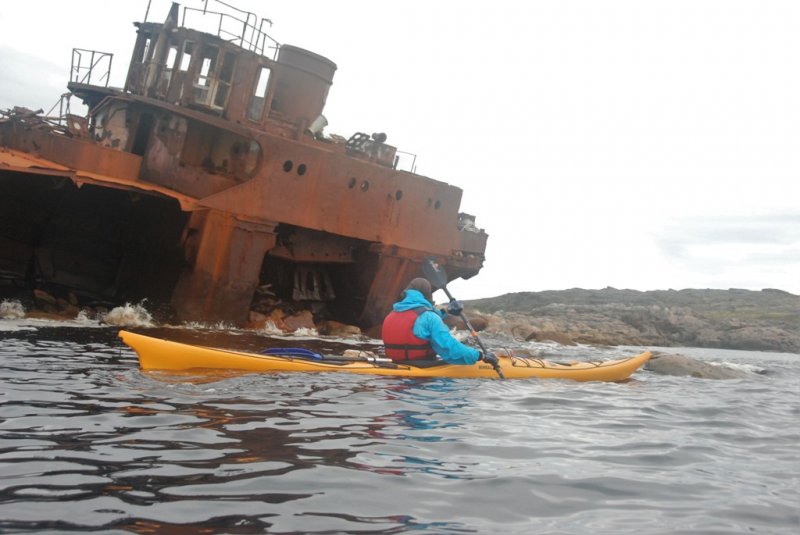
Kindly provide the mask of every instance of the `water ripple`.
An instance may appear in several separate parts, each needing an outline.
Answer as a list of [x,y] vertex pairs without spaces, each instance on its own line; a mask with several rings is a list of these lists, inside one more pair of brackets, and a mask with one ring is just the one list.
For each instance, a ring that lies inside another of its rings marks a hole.
[[612,384],[557,381],[489,381],[288,374],[234,374],[211,383],[201,377],[178,377],[139,372],[134,355],[119,344],[111,330],[7,333],[0,347],[0,525],[2,532],[205,533],[533,533],[796,533],[800,528],[800,464],[797,455],[800,361],[758,353],[739,354],[739,363],[766,368],[768,373],[737,381],[711,381],[638,372],[631,382]]

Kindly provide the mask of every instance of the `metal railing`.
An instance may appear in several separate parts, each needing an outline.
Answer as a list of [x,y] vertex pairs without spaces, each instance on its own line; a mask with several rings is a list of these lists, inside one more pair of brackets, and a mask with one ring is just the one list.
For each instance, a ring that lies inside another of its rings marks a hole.
[[92,77],[103,83],[104,87],[108,87],[110,76],[113,54],[105,52],[101,52],[92,50],[73,48],[72,59],[70,74],[70,82],[85,84],[92,84]]
[[[257,54],[264,55],[265,49],[273,50],[272,59],[276,57],[280,44],[264,31],[265,24],[272,25],[272,20],[265,18],[260,18],[255,14],[235,7],[220,0],[214,1],[237,14],[220,11],[209,11],[207,0],[203,8],[184,7],[180,26],[186,27],[187,13],[199,13],[203,16],[212,15],[218,17],[216,32],[216,36]],[[231,25],[235,26],[233,30],[228,29]]]
[[394,169],[407,171],[416,174],[416,163],[417,155],[415,154],[399,150],[397,149],[393,167]]

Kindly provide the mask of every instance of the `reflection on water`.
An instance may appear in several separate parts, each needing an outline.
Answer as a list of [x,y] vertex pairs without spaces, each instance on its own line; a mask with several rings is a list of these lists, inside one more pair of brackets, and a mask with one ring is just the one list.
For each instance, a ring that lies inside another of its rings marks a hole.
[[738,355],[743,361],[767,365],[771,374],[737,381],[706,381],[638,372],[632,382],[621,384],[539,381],[421,380],[329,374],[233,374],[223,377],[180,377],[139,372],[134,354],[122,346],[109,329],[43,329],[3,333],[0,356],[0,528],[4,532],[58,532],[213,533],[533,533],[683,533],[796,532],[798,527],[798,395],[799,359],[752,353]]

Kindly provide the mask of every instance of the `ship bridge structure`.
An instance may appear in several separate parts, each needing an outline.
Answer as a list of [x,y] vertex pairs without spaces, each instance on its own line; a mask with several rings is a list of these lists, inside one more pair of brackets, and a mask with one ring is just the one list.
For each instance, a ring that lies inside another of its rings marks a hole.
[[[475,217],[460,212],[461,189],[398,167],[398,150],[387,143],[385,134],[326,135],[324,108],[337,66],[322,55],[273,40],[264,30],[269,22],[219,1],[218,9],[195,10],[174,4],[164,22],[136,22],[136,40],[123,89],[108,86],[111,56],[97,51],[74,49],[68,95],[82,100],[89,109],[86,117],[62,113],[55,119],[21,109],[10,110],[0,121],[0,278],[10,285],[69,292],[83,300],[128,301],[145,298],[170,304],[178,320],[245,322],[259,296],[267,295],[367,327],[379,323],[407,282],[419,274],[422,260],[434,255],[452,278],[475,276],[483,265],[487,234],[475,226]],[[218,19],[217,32],[189,28],[188,18]]]

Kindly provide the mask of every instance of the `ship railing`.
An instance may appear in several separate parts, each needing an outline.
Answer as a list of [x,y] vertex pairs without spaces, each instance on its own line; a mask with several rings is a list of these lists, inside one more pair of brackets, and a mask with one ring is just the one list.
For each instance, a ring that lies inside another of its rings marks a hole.
[[10,121],[24,125],[27,130],[45,130],[54,134],[67,135],[71,137],[89,138],[89,118],[71,113],[70,104],[71,91],[61,95],[58,101],[47,113],[43,115],[43,109],[32,110],[22,107],[16,107],[6,110],[0,110],[0,122]]
[[74,48],[73,50],[70,77],[71,82],[90,85],[93,77],[107,88],[109,84],[113,54],[105,52],[101,52],[93,50]]
[[254,13],[242,10],[219,0],[214,0],[219,4],[236,13],[209,10],[207,0],[203,8],[184,7],[181,26],[186,27],[187,13],[191,16],[198,13],[202,16],[216,21],[216,28],[206,28],[207,33],[214,33],[223,40],[234,43],[243,48],[260,55],[265,55],[265,50],[272,50],[272,59],[276,58],[280,44],[264,31],[265,25],[272,26],[272,20],[265,18],[260,18]]
[[393,168],[397,170],[407,171],[416,174],[416,163],[417,155],[415,154],[403,151],[397,150],[394,161]]
[[[70,105],[70,101],[72,94],[70,91],[61,95],[58,101],[56,102],[42,119],[52,124],[63,126],[66,124],[66,119],[68,115],[71,115]],[[57,116],[52,114],[57,111]]]

